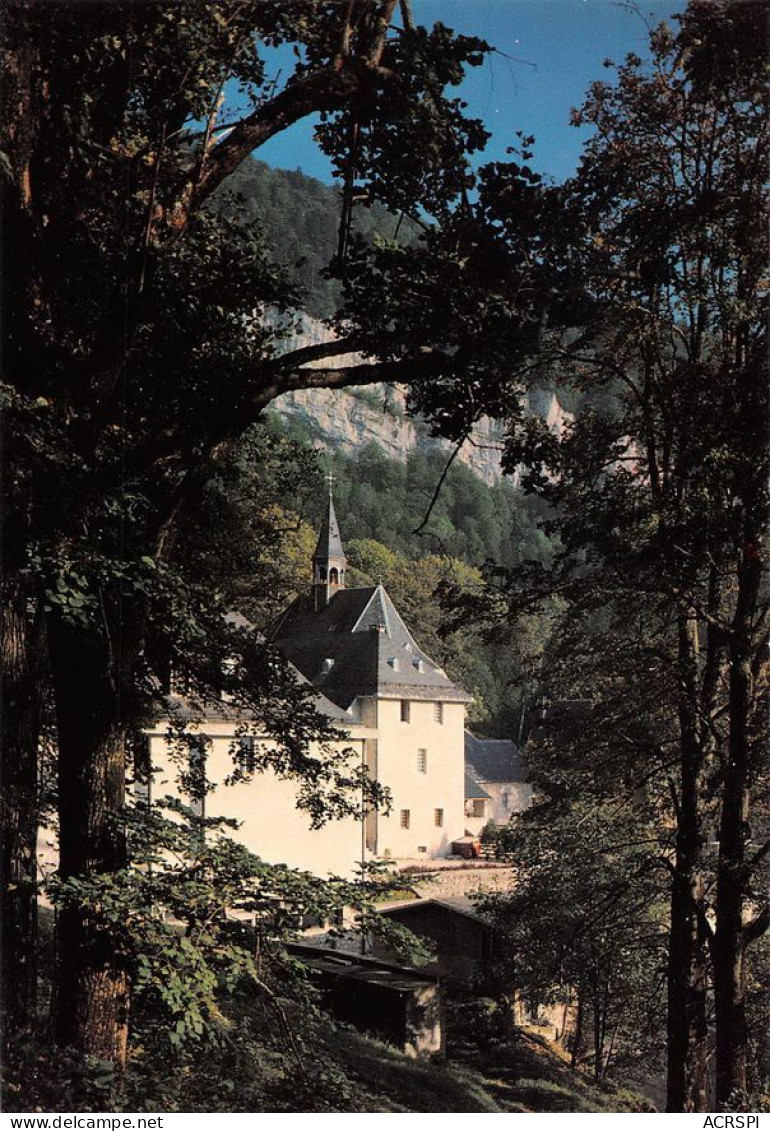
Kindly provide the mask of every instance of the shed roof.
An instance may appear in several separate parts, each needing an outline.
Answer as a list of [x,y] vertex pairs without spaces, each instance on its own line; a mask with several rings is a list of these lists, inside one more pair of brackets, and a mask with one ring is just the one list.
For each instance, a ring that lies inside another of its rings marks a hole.
[[407,920],[416,912],[428,910],[440,915],[459,915],[476,923],[488,928],[490,925],[487,919],[480,915],[474,910],[471,902],[460,897],[456,899],[440,899],[434,898],[418,899],[379,909],[379,914],[389,917]]
[[330,973],[338,973],[348,977],[390,985],[394,988],[412,991],[415,987],[428,984],[435,985],[438,980],[433,974],[367,956],[355,955],[345,951],[304,944],[288,943],[287,949],[307,964]]

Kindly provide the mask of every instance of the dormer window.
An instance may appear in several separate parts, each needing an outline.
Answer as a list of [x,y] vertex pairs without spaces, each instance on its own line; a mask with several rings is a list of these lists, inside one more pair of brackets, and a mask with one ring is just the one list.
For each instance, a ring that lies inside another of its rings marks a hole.
[[331,671],[333,667],[335,662],[333,658],[325,658],[322,663],[321,670],[323,674],[327,674]]
[[425,668],[423,660],[417,657],[413,662],[414,668],[419,672],[423,672]]
[[399,671],[399,662],[397,658],[393,657],[388,659],[388,665],[395,671]]

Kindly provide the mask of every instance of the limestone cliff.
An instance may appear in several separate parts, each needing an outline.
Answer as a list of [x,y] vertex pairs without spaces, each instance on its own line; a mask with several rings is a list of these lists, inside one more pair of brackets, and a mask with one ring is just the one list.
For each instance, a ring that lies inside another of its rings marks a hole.
[[[284,395],[273,402],[272,408],[284,418],[297,420],[307,427],[318,446],[350,455],[370,443],[376,443],[391,459],[404,462],[415,447],[427,451],[438,449],[451,453],[452,444],[431,436],[427,424],[418,417],[407,415],[405,390],[399,386],[377,385],[344,391],[328,390],[302,390]],[[492,485],[500,480],[504,428],[501,422],[485,417],[479,421],[457,457],[485,482]],[[299,317],[297,327],[285,339],[286,350],[329,340],[334,336],[325,324],[304,314]],[[553,430],[560,432],[569,417],[553,393],[538,393],[532,397],[531,409],[544,417]],[[353,354],[336,362],[345,365],[355,358]]]

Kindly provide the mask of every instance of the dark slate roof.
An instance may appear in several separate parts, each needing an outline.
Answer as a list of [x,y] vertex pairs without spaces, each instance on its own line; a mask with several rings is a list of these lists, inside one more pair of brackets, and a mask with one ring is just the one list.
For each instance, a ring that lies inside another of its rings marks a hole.
[[[175,693],[165,697],[166,711],[179,721],[230,722],[247,722],[255,718],[252,711],[225,701],[212,699],[205,702],[198,702],[190,697]],[[318,712],[332,721],[348,727],[355,721],[343,709],[313,687],[312,704]],[[289,666],[299,685],[310,683],[291,662]]]
[[329,495],[327,511],[323,521],[315,551],[312,560],[325,561],[331,558],[344,558],[345,556],[338,524],[331,495]]
[[475,778],[484,783],[525,782],[528,777],[528,770],[520,751],[512,740],[486,739],[478,739],[471,732],[465,731],[465,756],[466,770]]
[[310,682],[340,707],[347,708],[356,697],[377,695],[385,697],[468,702],[472,697],[452,682],[443,671],[418,647],[383,586],[370,588],[341,590],[334,594],[325,608],[315,613],[309,598],[298,598],[279,619],[269,637]]
[[[176,693],[166,696],[166,706],[175,719],[186,721],[199,720],[222,722],[230,722],[247,721],[253,719],[253,712],[230,703],[226,700],[212,699],[205,702],[197,702],[190,697]],[[343,709],[311,684],[307,677],[289,660],[289,667],[300,686],[306,684],[314,689],[313,704],[317,710],[331,720],[348,725],[353,721]],[[233,610],[225,614],[224,618],[227,624],[233,628],[251,634],[260,642],[264,642],[264,637],[247,617]]]
[[466,768],[465,777],[465,800],[478,799],[489,799],[490,796],[475,779]]

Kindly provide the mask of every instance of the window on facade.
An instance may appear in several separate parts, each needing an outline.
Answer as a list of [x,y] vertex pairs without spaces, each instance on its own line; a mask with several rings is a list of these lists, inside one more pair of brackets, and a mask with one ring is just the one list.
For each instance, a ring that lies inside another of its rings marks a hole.
[[427,773],[427,764],[428,762],[427,749],[419,748],[417,754],[417,767],[419,772],[423,773]]
[[436,827],[443,827],[444,821],[444,812],[443,808],[436,808],[434,811],[434,823]]
[[483,818],[485,814],[485,803],[484,799],[474,799],[472,803],[472,814],[474,818]]
[[150,786],[152,774],[152,769],[150,749],[150,739],[148,735],[140,734],[132,740],[130,747],[130,753],[132,757],[134,774],[132,788],[133,797],[138,805],[147,807],[150,801]]
[[443,724],[444,718],[444,706],[442,702],[436,702],[434,705],[434,721],[439,724]]
[[245,773],[254,773],[256,768],[256,759],[255,740],[253,736],[247,735],[237,739],[236,759],[238,767]]
[[400,824],[401,828],[406,829],[410,829],[410,823],[411,815],[409,809],[402,809],[400,813]]
[[410,720],[410,702],[407,700],[401,700],[400,707],[400,717],[402,722],[408,723]]
[[424,854],[427,853],[427,846],[423,845],[419,845],[417,849],[418,853]]
[[205,816],[206,772],[206,756],[208,743],[205,736],[195,736],[188,739],[189,758],[187,774],[182,777],[181,784],[184,792],[188,794],[190,801],[190,808],[195,816],[201,818]]

